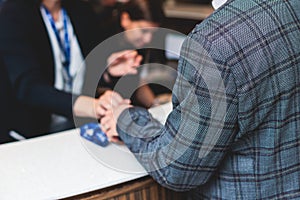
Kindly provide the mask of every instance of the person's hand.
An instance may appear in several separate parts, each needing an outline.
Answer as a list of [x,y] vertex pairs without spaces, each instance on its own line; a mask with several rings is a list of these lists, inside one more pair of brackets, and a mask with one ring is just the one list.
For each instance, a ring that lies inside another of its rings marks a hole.
[[101,125],[102,129],[105,133],[107,136],[109,141],[117,143],[121,143],[120,142],[116,128],[116,123],[118,118],[123,111],[127,108],[132,107],[132,105],[128,104],[131,102],[124,100],[118,105],[111,108],[113,109],[111,109],[106,111],[105,114],[101,119]]
[[137,74],[137,68],[139,67],[142,60],[142,56],[140,55],[138,55],[137,51],[131,50],[126,50],[118,52],[112,54],[108,59],[107,61],[108,65],[108,67],[107,71],[111,76],[118,77],[130,74]]
[[76,100],[73,107],[73,112],[75,116],[82,117],[87,117],[96,118],[95,106],[96,104],[96,99],[91,97],[85,96],[79,96]]
[[105,113],[106,111],[110,109],[114,106],[116,106],[123,102],[130,102],[130,100],[125,100],[117,93],[110,90],[108,90],[102,95],[97,99],[91,97],[85,96],[79,96],[75,102],[74,104],[73,111],[75,115],[75,116],[84,117],[89,117],[98,119],[102,117]]
[[97,118],[101,118],[106,112],[116,106],[117,106],[123,102],[130,102],[130,100],[124,100],[121,96],[120,94],[111,90],[107,90],[106,92],[99,97],[96,101],[95,108],[96,116]]

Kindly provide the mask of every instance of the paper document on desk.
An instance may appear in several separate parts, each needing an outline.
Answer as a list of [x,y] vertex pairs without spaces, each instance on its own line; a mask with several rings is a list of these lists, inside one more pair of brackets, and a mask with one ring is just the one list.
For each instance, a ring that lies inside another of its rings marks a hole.
[[168,102],[168,103],[163,104],[149,109],[148,111],[151,113],[153,117],[163,124],[165,124],[166,121],[168,116],[172,110],[172,102]]

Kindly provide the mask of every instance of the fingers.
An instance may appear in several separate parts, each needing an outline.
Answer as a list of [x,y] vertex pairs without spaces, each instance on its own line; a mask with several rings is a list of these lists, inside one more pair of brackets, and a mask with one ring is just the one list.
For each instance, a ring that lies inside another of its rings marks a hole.
[[102,128],[102,129],[107,136],[109,140],[110,141],[114,142],[118,142],[120,141],[116,138],[114,137],[118,136],[118,134],[116,130],[116,124],[117,120],[122,112],[127,108],[131,107],[129,99],[124,99],[117,107],[113,107],[112,109],[107,110],[103,116],[100,121]]
[[99,117],[99,118],[105,115],[106,111],[112,109],[112,105],[111,100],[110,100],[107,98],[99,98],[97,102],[96,109],[97,114]]
[[110,142],[119,143],[119,144],[122,143],[120,140],[117,132],[116,129],[109,129],[106,133],[107,137]]
[[127,70],[127,73],[125,74],[137,74],[138,70],[137,72],[137,69],[139,66],[140,68],[141,62],[143,58],[141,55],[137,55],[133,58],[129,59],[129,63],[130,61],[131,63],[127,65],[125,70]]
[[116,106],[122,102],[123,100],[122,96],[118,93],[116,92],[112,92],[111,95],[111,102],[113,106]]
[[102,125],[102,130],[104,131],[108,131],[109,129],[109,127],[105,124]]
[[126,58],[132,58],[137,56],[138,55],[137,51],[133,50],[125,50],[123,56]]
[[99,98],[96,102],[95,108],[97,116],[97,117],[101,118],[100,117],[104,116],[106,111],[112,109],[112,108],[117,106],[122,103],[123,103],[124,99],[121,96],[121,95],[116,92],[114,92],[110,90],[109,90],[99,97]]
[[143,58],[142,56],[137,53],[137,51],[133,51],[135,52],[129,53],[123,57],[127,58],[126,59],[127,62],[128,60],[128,64],[131,64],[131,67],[135,69],[135,68],[139,67],[141,62]]
[[118,52],[111,55],[108,60],[108,71],[111,75],[116,76],[122,76],[128,74],[137,74],[137,68],[139,67],[142,60],[142,56],[137,54],[139,53],[138,52],[133,50],[127,50],[119,52]]
[[101,106],[103,109],[107,110],[112,108],[112,104],[110,99],[106,98],[100,98],[99,101],[100,108]]
[[109,127],[111,124],[111,120],[113,120],[113,116],[111,111],[106,111],[105,116],[101,118],[101,122],[100,120],[101,125],[106,126],[104,127],[107,131],[110,127]]
[[115,131],[117,130],[112,128],[108,130],[107,129],[106,134],[110,141],[111,140],[119,138],[118,137],[118,133]]
[[123,51],[118,52],[111,54],[111,55],[108,59],[108,65],[114,65],[116,63],[120,62],[120,60],[127,59],[135,58],[138,54],[137,51],[131,50],[125,50]]
[[119,104],[131,104],[131,100],[129,99],[125,99]]
[[111,111],[107,111],[105,115],[101,120],[101,124],[103,132],[106,134],[109,140],[109,141],[116,142],[117,142],[117,138],[118,134],[116,130],[116,124],[115,120],[113,116],[113,112]]
[[120,141],[119,137],[111,137],[113,138],[108,138],[110,142],[116,143],[119,144],[124,144],[124,142]]
[[143,58],[141,55],[139,55],[135,57],[135,58],[134,66],[138,66],[136,67],[140,66],[140,64]]
[[134,75],[138,73],[137,68],[140,67],[140,64],[142,60],[142,56],[138,55],[137,57],[126,60],[127,61],[123,63],[123,75],[131,74]]
[[96,112],[96,115],[98,119],[104,116],[106,111],[106,109],[100,106],[96,106],[96,110],[95,108]]

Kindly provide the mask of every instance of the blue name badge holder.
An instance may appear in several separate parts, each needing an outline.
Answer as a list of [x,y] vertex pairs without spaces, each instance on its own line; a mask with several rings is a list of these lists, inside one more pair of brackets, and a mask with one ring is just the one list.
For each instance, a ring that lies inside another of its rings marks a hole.
[[105,133],[102,131],[101,126],[100,124],[96,123],[89,123],[80,127],[80,135],[84,138],[94,143],[103,147],[107,146],[109,143],[108,139]]

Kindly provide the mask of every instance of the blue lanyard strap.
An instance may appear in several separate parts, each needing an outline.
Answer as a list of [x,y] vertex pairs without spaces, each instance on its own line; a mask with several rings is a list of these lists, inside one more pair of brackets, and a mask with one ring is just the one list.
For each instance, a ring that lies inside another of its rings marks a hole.
[[65,61],[62,63],[65,70],[64,72],[63,70],[63,75],[66,82],[71,88],[72,86],[72,79],[73,79],[70,73],[70,56],[70,43],[68,31],[67,20],[67,14],[65,10],[65,9],[62,8],[63,19],[64,37],[64,45],[59,34],[59,32],[55,24],[55,22],[51,14],[47,8],[42,4],[43,9],[44,9],[48,19],[55,34],[57,40],[61,49],[64,54],[65,58]]

